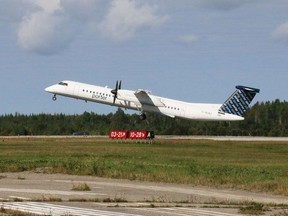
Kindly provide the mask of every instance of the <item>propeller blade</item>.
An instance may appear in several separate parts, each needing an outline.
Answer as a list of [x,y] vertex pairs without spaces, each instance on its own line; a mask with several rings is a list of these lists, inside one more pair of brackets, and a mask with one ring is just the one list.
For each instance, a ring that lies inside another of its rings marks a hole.
[[117,98],[118,90],[121,89],[121,79],[119,83],[117,79],[115,89],[111,90],[111,92],[114,96],[113,100],[113,104],[115,104],[116,98]]
[[114,94],[115,97],[117,95],[118,87],[118,81],[117,79],[115,89],[111,90],[111,93]]

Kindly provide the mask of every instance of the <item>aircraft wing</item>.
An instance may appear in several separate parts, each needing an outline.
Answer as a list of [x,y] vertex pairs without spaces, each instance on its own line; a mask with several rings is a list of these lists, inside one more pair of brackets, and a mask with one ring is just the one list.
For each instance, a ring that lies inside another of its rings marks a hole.
[[159,107],[164,107],[165,105],[161,100],[160,98],[152,96],[149,92],[141,89],[137,90],[134,93],[139,102],[142,106],[145,105]]

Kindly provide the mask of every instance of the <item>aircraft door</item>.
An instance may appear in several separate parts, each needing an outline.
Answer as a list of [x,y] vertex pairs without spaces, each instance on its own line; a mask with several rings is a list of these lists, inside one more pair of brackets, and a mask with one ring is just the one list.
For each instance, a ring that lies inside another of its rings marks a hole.
[[79,85],[75,85],[74,87],[73,94],[77,97],[81,96],[79,94]]
[[183,117],[185,117],[185,114],[186,106],[182,106],[180,111],[180,115]]

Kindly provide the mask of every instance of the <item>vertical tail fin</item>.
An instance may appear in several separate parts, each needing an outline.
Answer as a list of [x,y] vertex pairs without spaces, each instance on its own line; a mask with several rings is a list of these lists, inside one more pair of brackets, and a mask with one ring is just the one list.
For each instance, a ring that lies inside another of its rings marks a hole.
[[226,100],[220,108],[219,111],[222,112],[237,115],[239,116],[243,116],[244,112],[248,109],[249,105],[257,93],[261,92],[260,91],[259,89],[243,86],[236,86],[236,88],[237,90]]

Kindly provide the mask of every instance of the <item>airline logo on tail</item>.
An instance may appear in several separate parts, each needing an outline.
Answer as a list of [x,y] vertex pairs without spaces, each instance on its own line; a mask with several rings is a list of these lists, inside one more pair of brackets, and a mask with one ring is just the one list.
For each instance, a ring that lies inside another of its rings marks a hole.
[[241,116],[243,116],[244,112],[248,109],[249,105],[257,93],[261,92],[260,91],[259,89],[243,86],[236,86],[236,88],[237,90],[226,100],[222,106],[221,106],[219,111],[222,112],[236,115]]

